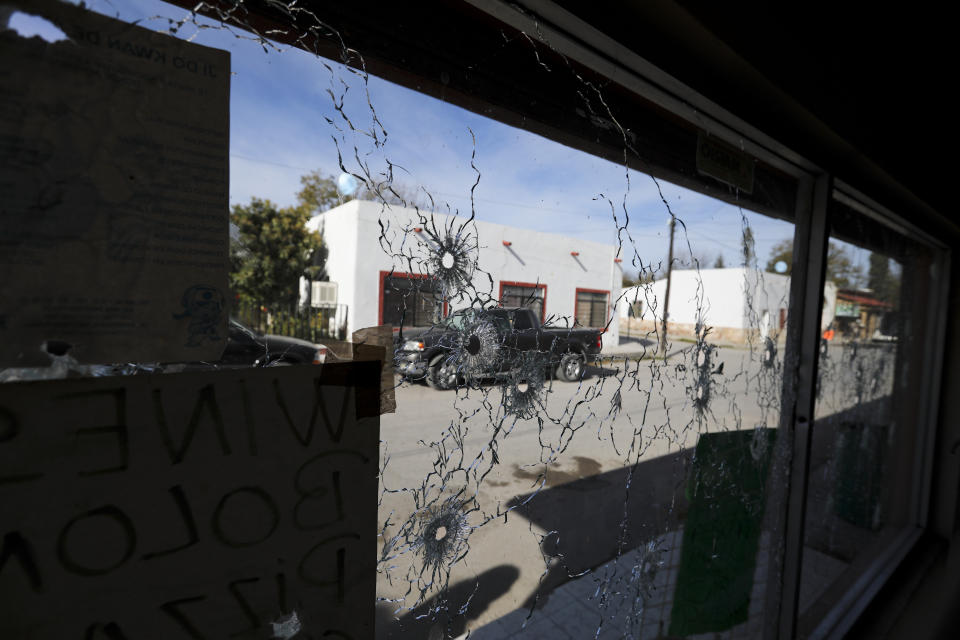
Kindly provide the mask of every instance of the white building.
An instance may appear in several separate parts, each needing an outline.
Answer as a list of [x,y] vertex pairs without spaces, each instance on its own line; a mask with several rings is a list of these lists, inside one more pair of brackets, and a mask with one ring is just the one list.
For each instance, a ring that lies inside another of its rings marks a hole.
[[[747,329],[759,330],[761,336],[776,335],[785,327],[789,302],[790,277],[783,275],[740,267],[730,268],[690,270],[673,270],[668,312],[668,330],[693,334],[698,318],[714,330],[714,338],[742,339]],[[661,279],[650,285],[627,288],[617,303],[619,317],[625,319],[638,313],[641,321],[662,323],[666,279]]]
[[[322,232],[328,252],[326,270],[331,284],[315,286],[313,290],[324,297],[324,303],[346,305],[348,335],[359,328],[384,324],[419,326],[432,323],[443,296],[435,265],[444,255],[436,250],[435,237],[444,238],[448,228],[454,241],[463,244],[475,258],[476,270],[463,272],[481,298],[500,302],[506,306],[530,306],[554,326],[571,325],[609,327],[603,342],[616,345],[619,339],[618,322],[611,322],[613,305],[620,293],[622,273],[616,258],[616,247],[575,238],[479,221],[472,222],[461,229],[467,218],[419,212],[411,208],[354,200],[313,217],[308,223],[310,229]],[[443,301],[443,308],[448,312],[470,304],[472,294]]]

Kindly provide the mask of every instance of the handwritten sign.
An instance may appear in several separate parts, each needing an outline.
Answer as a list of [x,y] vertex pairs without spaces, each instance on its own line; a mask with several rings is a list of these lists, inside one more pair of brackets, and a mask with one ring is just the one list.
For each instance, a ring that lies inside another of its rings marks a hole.
[[380,362],[375,361],[264,369],[0,384],[0,638],[105,638],[266,638],[277,637],[320,638],[372,638],[375,594]]
[[228,243],[229,52],[196,45],[56,0],[11,0],[5,4],[53,22],[68,38],[54,42],[24,37],[12,30],[0,31],[0,71],[4,89],[0,94],[0,160],[5,178],[0,184],[0,301],[0,366],[26,366],[50,364],[40,345],[54,341],[72,346],[71,354],[84,363],[218,360],[226,344]]

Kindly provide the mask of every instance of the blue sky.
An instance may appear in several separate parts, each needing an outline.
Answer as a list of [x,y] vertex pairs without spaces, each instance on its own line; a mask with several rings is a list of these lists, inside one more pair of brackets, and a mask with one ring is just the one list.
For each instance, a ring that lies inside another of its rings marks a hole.
[[[177,34],[197,43],[231,51],[231,87],[230,204],[247,202],[253,196],[270,199],[282,205],[292,204],[302,174],[314,169],[338,175],[334,136],[349,159],[348,169],[355,171],[354,148],[374,174],[387,171],[388,162],[406,169],[395,173],[395,179],[410,188],[423,188],[452,209],[470,212],[470,189],[476,179],[470,155],[482,175],[474,196],[478,219],[616,244],[616,229],[605,197],[611,199],[619,209],[625,194],[634,246],[645,263],[665,260],[669,215],[650,176],[631,172],[629,193],[623,167],[371,76],[366,84],[359,75],[342,66],[295,49],[266,49],[241,31],[185,25]],[[729,267],[739,262],[741,228],[739,209],[662,181],[660,185],[675,214],[687,224],[687,238],[678,237],[678,254],[683,257],[688,239],[696,255],[713,261],[720,252]],[[188,11],[153,0],[89,0],[91,9],[164,32],[170,27],[167,18],[183,18]],[[792,225],[748,213],[756,240],[758,257],[764,262],[773,244],[792,236]],[[333,106],[332,91],[357,130],[375,129],[367,96],[388,135],[386,144],[377,147],[368,135],[350,131]],[[30,21],[21,19],[18,29],[30,29]],[[634,248],[624,247],[628,259]]]

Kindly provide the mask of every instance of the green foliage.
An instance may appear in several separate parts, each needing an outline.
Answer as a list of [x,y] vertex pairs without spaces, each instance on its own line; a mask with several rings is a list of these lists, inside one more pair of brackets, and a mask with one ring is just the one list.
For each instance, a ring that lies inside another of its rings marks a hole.
[[341,196],[338,191],[336,183],[333,177],[322,174],[316,170],[302,176],[300,180],[302,188],[297,194],[297,201],[312,214],[323,212],[337,206],[343,202],[353,199],[353,196]]
[[861,268],[853,262],[851,257],[845,248],[830,242],[827,257],[827,279],[833,280],[839,288],[850,288],[862,286],[864,277]]
[[[860,286],[863,280],[863,274],[861,268],[855,264],[846,248],[831,241],[828,246],[826,273],[826,279],[834,282],[838,288],[850,288]],[[777,262],[782,261],[786,264],[787,268],[783,275],[791,275],[793,264],[793,240],[786,239],[773,246],[766,267],[766,272],[778,273],[775,268]]]
[[793,241],[789,238],[780,242],[772,247],[770,257],[767,261],[765,271],[773,273],[778,273],[775,266],[780,260],[786,264],[786,269],[782,275],[792,275],[793,253]]
[[887,256],[877,253],[871,253],[869,259],[867,286],[873,291],[876,298],[883,301],[893,303],[896,307],[899,297],[900,281],[899,277],[893,274],[890,268],[890,260]]
[[233,206],[230,221],[237,227],[238,237],[231,242],[231,286],[243,301],[268,305],[291,305],[297,303],[299,295],[299,277],[307,275],[317,275],[316,256],[323,246],[320,234],[307,230],[306,223],[311,216],[307,206],[280,208],[268,200],[252,198],[250,204]]
[[722,253],[719,253],[714,263],[713,268],[725,268],[725,262]]
[[306,230],[306,223],[312,217],[355,198],[408,206],[412,206],[415,194],[399,184],[377,185],[377,191],[363,185],[356,194],[345,196],[339,193],[335,178],[316,170],[300,177],[302,188],[296,195],[298,205],[281,209],[268,200],[252,198],[249,204],[233,206],[230,222],[237,228],[237,237],[231,240],[231,286],[242,302],[271,307],[274,312],[277,308],[296,305],[299,301],[299,278],[304,277],[311,281],[325,280],[325,264],[328,252],[320,234]]
[[268,309],[257,303],[242,301],[230,311],[241,323],[260,333],[281,335],[303,339],[312,342],[317,342],[327,338],[344,339],[346,332],[346,318],[335,307],[317,308],[294,306],[273,306]]

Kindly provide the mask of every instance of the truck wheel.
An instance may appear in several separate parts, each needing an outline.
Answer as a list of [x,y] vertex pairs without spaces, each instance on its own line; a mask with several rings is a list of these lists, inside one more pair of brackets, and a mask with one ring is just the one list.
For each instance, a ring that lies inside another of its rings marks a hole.
[[584,372],[585,366],[584,358],[582,354],[572,353],[568,353],[563,355],[557,369],[556,374],[558,378],[566,382],[578,382],[582,377]]
[[438,390],[446,390],[453,389],[457,383],[457,373],[456,366],[450,360],[449,354],[440,354],[432,359],[427,370],[426,379],[427,384],[432,388]]

